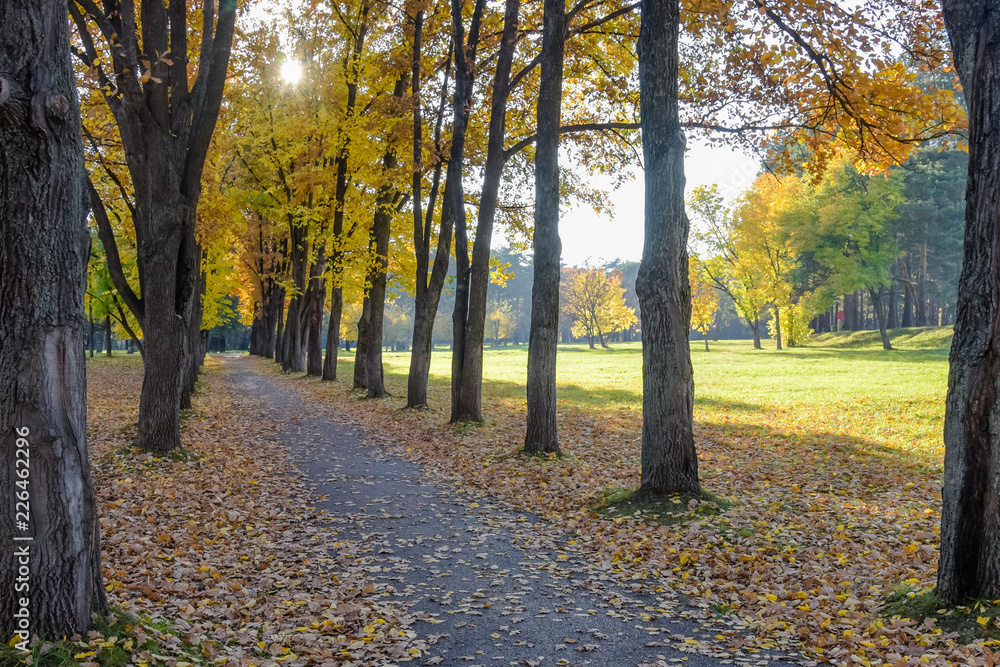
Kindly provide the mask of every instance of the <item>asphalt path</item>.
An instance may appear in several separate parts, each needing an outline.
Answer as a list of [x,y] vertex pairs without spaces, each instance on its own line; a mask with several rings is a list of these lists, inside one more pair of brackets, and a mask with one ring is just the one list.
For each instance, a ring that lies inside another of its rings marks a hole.
[[713,618],[664,587],[662,593],[642,593],[626,589],[569,543],[573,538],[558,526],[528,514],[515,512],[500,503],[463,494],[429,474],[422,466],[402,459],[388,441],[405,439],[405,433],[368,434],[329,408],[316,411],[306,404],[294,381],[255,374],[246,358],[222,357],[230,389],[263,399],[261,419],[281,423],[276,436],[288,446],[293,462],[316,494],[309,504],[325,511],[342,553],[364,565],[378,592],[419,619],[412,628],[428,644],[422,656],[412,663],[456,667],[589,665],[635,667],[681,665],[802,665],[794,656],[729,648],[736,624]]

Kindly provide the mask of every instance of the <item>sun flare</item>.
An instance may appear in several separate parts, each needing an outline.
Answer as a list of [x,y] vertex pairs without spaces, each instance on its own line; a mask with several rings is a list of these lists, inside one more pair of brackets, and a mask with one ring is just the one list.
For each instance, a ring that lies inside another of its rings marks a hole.
[[282,77],[287,83],[294,84],[298,83],[301,78],[302,72],[300,64],[293,60],[286,60],[282,66]]

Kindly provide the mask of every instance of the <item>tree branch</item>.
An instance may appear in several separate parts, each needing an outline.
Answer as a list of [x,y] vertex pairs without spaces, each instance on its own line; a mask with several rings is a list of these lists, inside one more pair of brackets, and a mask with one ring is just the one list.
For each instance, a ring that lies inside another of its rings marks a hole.
[[92,208],[98,227],[98,235],[104,247],[109,273],[116,289],[141,325],[144,321],[144,303],[133,291],[123,271],[119,251],[105,206],[92,180],[88,174],[87,183],[90,194]]

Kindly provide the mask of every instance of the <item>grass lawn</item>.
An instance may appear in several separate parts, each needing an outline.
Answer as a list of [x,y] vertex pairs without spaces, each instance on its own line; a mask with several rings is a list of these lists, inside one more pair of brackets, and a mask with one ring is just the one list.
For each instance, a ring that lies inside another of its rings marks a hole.
[[[695,383],[695,419],[702,424],[756,431],[761,429],[851,437],[860,448],[883,447],[932,465],[942,457],[941,436],[951,334],[950,327],[892,330],[895,351],[882,351],[878,332],[848,332],[815,337],[808,346],[775,350],[773,341],[763,340],[764,350],[754,350],[750,340],[710,342],[710,352],[705,352],[703,341],[691,341]],[[592,351],[586,344],[559,345],[558,372],[560,408],[567,410],[601,410],[629,420],[641,419],[642,360],[641,343],[626,343]],[[487,419],[491,403],[525,404],[527,345],[486,348],[484,356],[484,402]],[[432,358],[430,400],[435,407],[448,405],[451,352],[445,348],[436,349]],[[383,353],[389,392],[404,397],[410,352]],[[353,373],[353,355],[341,357],[343,378]]]

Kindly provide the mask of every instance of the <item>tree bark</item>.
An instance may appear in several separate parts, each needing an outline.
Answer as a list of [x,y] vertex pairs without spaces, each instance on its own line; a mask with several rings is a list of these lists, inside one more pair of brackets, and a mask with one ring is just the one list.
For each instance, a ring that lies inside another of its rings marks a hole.
[[558,337],[561,242],[558,229],[560,192],[559,165],[559,135],[565,38],[565,0],[545,0],[544,5],[540,87],[537,102],[537,140],[535,158],[535,193],[533,253],[534,273],[527,367],[527,428],[524,448],[527,453],[558,453],[556,366]]
[[897,281],[893,278],[888,287],[888,299],[886,325],[887,329],[894,329],[898,327],[898,314]]
[[641,310],[643,337],[643,418],[639,498],[678,493],[700,494],[697,459],[693,437],[693,377],[688,340],[691,310],[687,247],[689,225],[684,206],[684,162],[685,140],[678,120],[678,33],[680,17],[679,0],[641,0],[641,22],[638,50],[642,136],[645,167],[645,235],[642,259],[635,287]]
[[110,315],[107,315],[105,319],[105,341],[106,345],[105,356],[112,357],[112,324]]
[[754,349],[762,349],[759,324],[759,318],[758,320],[754,320],[748,323],[751,329]]
[[203,315],[202,297],[207,287],[206,281],[207,277],[200,268],[203,254],[200,244],[196,244],[197,265],[196,274],[196,284],[188,327],[189,352],[186,358],[180,404],[182,410],[192,408],[192,397],[203,361],[203,357],[206,351],[201,344],[201,326]]
[[86,445],[85,323],[84,294],[90,238],[86,223],[88,207],[79,107],[70,59],[70,42],[65,3],[52,0],[0,2],[0,53],[4,53],[0,100],[0,235],[0,288],[5,316],[0,319],[0,432],[5,453],[0,475],[4,511],[0,515],[0,538],[5,546],[0,553],[0,633],[6,639],[17,636],[26,652],[29,635],[53,639],[84,632],[90,627],[92,614],[107,612],[101,569],[98,521]]
[[[510,88],[510,72],[516,40],[520,0],[506,0],[504,26],[494,76],[486,160],[479,206],[475,241],[470,265],[461,172],[464,153],[459,154],[457,182],[446,183],[445,193],[450,192],[455,225],[456,285],[453,324],[452,402],[451,421],[481,421],[482,360],[489,279],[489,261],[495,213],[504,160],[505,117]],[[458,98],[459,73],[469,71],[467,84],[463,84],[465,99],[471,101],[473,78],[469,70],[474,62],[479,35],[479,24],[485,5],[485,0],[476,0],[476,6],[470,28],[468,48],[455,50],[456,78],[456,105]],[[454,0],[452,5],[457,37],[461,29],[460,1]],[[468,114],[467,107],[461,113],[463,152]],[[457,123],[460,110],[455,106]]]
[[322,346],[322,322],[326,291],[326,284],[323,275],[326,264],[324,251],[322,259],[315,261],[310,271],[310,288],[307,294],[307,310],[306,325],[308,329],[307,340],[307,357],[306,370],[308,376],[322,377],[324,361]]
[[969,108],[969,172],[967,189],[964,259],[959,280],[956,320],[952,345],[944,431],[945,457],[941,533],[941,551],[938,569],[937,593],[953,604],[982,596],[992,600],[1000,596],[1000,421],[1000,404],[997,400],[1000,377],[1000,177],[996,156],[1000,154],[1000,13],[990,0],[944,0],[943,7],[955,62]]

